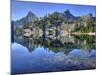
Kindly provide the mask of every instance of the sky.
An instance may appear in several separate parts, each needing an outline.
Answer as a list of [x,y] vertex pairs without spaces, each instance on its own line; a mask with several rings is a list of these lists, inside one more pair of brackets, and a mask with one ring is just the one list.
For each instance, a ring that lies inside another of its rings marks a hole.
[[75,16],[81,16],[86,15],[90,13],[92,13],[93,16],[96,16],[96,6],[86,5],[80,5],[66,4],[60,4],[50,3],[36,2],[29,2],[25,1],[27,2],[22,1],[18,1],[12,0],[12,10],[11,8],[12,16],[12,20],[18,20],[27,15],[28,12],[31,11],[37,16],[40,17],[42,17],[50,13],[52,13],[56,11],[61,12],[65,12],[63,11],[68,10]]

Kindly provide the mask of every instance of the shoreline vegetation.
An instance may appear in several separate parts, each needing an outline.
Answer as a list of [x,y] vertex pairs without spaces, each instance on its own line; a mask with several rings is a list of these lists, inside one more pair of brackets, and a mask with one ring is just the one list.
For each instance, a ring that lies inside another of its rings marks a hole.
[[96,33],[94,32],[85,33],[77,32],[71,32],[73,33],[69,33],[67,34],[78,35],[94,35],[95,37]]
[[64,34],[64,35],[69,34],[82,35],[86,34],[87,35],[96,35],[96,17],[93,17],[92,13],[90,13],[86,15],[80,16],[78,17],[73,15],[69,10],[65,10],[63,13],[57,12],[57,11],[51,14],[48,14],[48,15],[41,18],[41,19],[36,16],[33,12],[29,11],[27,15],[21,19],[16,21],[12,21],[12,28],[15,32],[16,33],[20,34],[23,30],[27,35],[32,34],[37,35],[37,34],[39,35],[47,33],[51,35],[55,35]]
[[49,14],[41,18],[37,17],[33,12],[29,11],[27,15],[19,20],[15,21],[12,21],[12,40],[13,38],[14,40],[13,35],[16,35],[18,37],[20,36],[24,38],[28,38],[41,37],[43,36],[44,38],[47,37],[51,38],[55,38],[59,36],[75,35],[77,36],[78,35],[83,35],[81,36],[85,37],[85,35],[90,35],[95,36],[96,34],[96,17],[93,16],[92,13],[88,13],[87,15],[78,16],[74,16],[69,10],[65,10],[65,11],[61,13],[56,11],[57,12],[55,12],[51,14],[47,13]]

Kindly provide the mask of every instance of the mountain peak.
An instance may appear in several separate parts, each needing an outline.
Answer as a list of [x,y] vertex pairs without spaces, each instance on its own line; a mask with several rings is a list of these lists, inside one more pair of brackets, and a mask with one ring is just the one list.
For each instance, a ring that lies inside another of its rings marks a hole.
[[91,17],[93,16],[92,13],[87,14]]
[[27,15],[28,16],[33,16],[35,15],[31,12],[33,11],[29,11]]
[[67,10],[63,13],[67,14],[71,14],[69,10]]
[[69,10],[65,10],[63,16],[64,14],[65,19],[68,20],[73,20],[75,18],[74,15],[73,16]]
[[28,22],[32,22],[37,19],[37,16],[31,11],[29,11],[26,17],[25,17]]

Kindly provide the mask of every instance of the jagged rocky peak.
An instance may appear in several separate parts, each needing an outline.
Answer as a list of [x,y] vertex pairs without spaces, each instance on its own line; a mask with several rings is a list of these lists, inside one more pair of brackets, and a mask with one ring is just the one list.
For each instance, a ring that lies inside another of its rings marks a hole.
[[33,11],[29,11],[26,17],[26,19],[27,17],[29,21],[35,19],[33,20],[37,19],[37,16],[33,13],[31,12]]
[[82,20],[88,20],[93,19],[93,17],[92,13],[90,13],[81,17]]
[[87,14],[92,17],[93,16],[92,13]]
[[64,13],[66,14],[71,12],[67,9],[67,11],[66,9]]
[[67,20],[74,20],[75,18],[76,17],[72,14],[71,13],[69,10],[65,10],[63,15],[66,21]]
[[14,28],[18,28],[24,26],[24,25],[28,25],[32,23],[37,20],[38,17],[31,11],[29,11],[25,17],[23,17],[20,19],[14,22]]
[[33,14],[31,10],[30,10],[27,15],[28,16],[35,16],[35,14]]
[[70,11],[69,10],[65,10],[64,13],[66,15],[72,15]]
[[88,13],[90,14],[84,15],[89,18],[93,18],[93,17],[92,13]]

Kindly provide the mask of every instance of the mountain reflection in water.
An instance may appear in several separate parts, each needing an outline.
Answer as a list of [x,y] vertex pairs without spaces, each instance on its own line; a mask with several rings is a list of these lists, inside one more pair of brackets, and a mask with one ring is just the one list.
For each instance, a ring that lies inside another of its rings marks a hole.
[[57,36],[55,39],[45,36],[34,38],[35,37],[28,38],[21,36],[18,37],[14,36],[14,42],[12,44],[12,65],[11,63],[12,68],[11,69],[12,73],[16,74],[25,73],[30,73],[45,72],[62,71],[80,70],[91,69],[95,69],[96,67],[96,55],[95,40],[95,36],[83,35],[74,35],[70,36],[71,35],[67,36]]

